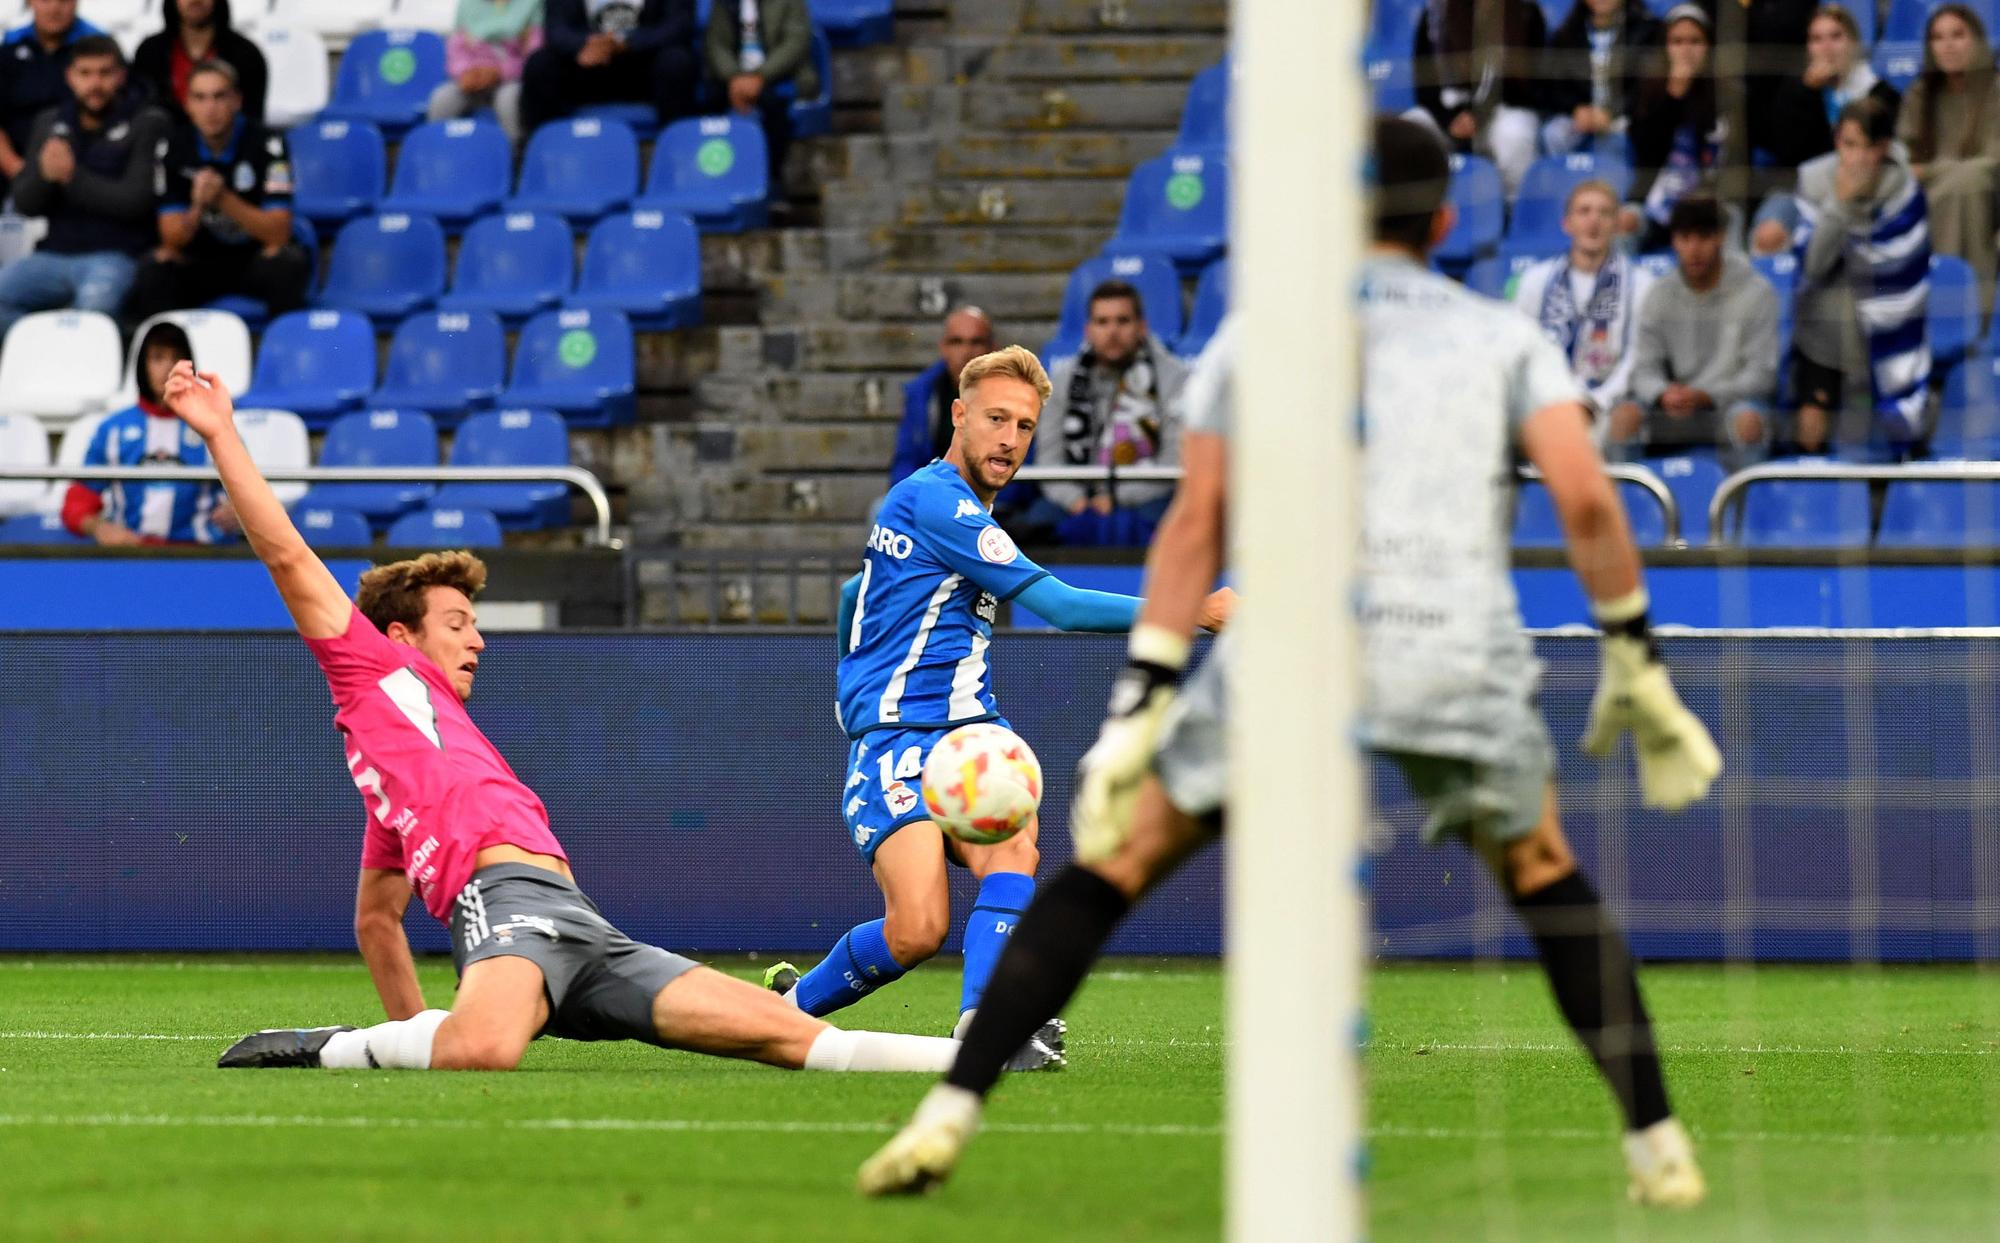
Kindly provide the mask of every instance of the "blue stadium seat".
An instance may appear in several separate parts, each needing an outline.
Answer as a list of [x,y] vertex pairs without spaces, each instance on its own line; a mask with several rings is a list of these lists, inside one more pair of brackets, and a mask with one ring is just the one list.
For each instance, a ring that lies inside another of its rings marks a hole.
[[390,345],[382,384],[368,400],[375,408],[423,410],[442,428],[453,427],[472,411],[490,406],[505,383],[506,338],[499,320],[490,313],[445,311],[412,316],[397,327]]
[[638,329],[659,330],[693,326],[701,321],[701,244],[692,219],[678,212],[642,209],[606,217],[590,231],[577,289],[566,301],[567,307],[622,311]]
[[294,212],[328,231],[357,216],[373,212],[387,190],[387,160],[382,132],[369,121],[321,120],[296,127],[288,136],[295,178]]
[[[317,465],[324,467],[436,467],[440,461],[436,428],[429,416],[418,411],[367,410],[341,416],[328,429]],[[313,486],[298,504],[302,507],[328,506],[359,511],[378,528],[413,507],[427,502],[435,491],[435,484],[415,482],[387,482],[383,483],[323,483]]]
[[1983,316],[1976,277],[1966,260],[1945,254],[1933,254],[1930,261],[1930,289],[1927,318],[1927,332],[1935,370],[1942,371],[1967,360],[1968,356],[1978,352],[1983,344],[1979,332]]
[[1227,243],[1228,160],[1214,153],[1172,151],[1141,164],[1129,178],[1118,230],[1106,249],[1155,249],[1170,255],[1185,276],[1191,276],[1222,253]]
[[1514,251],[1546,257],[1567,252],[1568,243],[1560,225],[1568,195],[1577,184],[1590,179],[1604,179],[1613,186],[1622,202],[1633,177],[1630,167],[1622,161],[1585,153],[1544,157],[1530,165],[1518,193],[1506,238]]
[[1504,296],[1508,273],[1497,255],[1488,255],[1472,262],[1457,278],[1469,289],[1486,297],[1498,299]]
[[504,133],[493,120],[475,118],[426,123],[411,132],[399,149],[394,177],[381,209],[384,213],[426,213],[456,231],[475,217],[496,209],[508,194],[513,153]]
[[1184,356],[1195,357],[1206,346],[1229,309],[1229,260],[1223,257],[1204,268],[1196,286],[1193,304],[1188,323],[1179,340],[1176,350]]
[[423,120],[431,93],[446,79],[445,40],[434,32],[409,30],[372,30],[356,35],[341,57],[332,97],[321,118],[370,121],[380,126],[393,137]]
[[639,141],[650,141],[658,134],[660,126],[657,112],[651,104],[634,102],[614,102],[582,105],[575,114],[580,117],[617,121],[627,126]]
[[[1518,487],[1512,542],[1516,547],[1560,547],[1564,545],[1564,536],[1559,516],[1547,488],[1538,481],[1523,481]],[[1620,480],[1617,491],[1625,507],[1635,543],[1642,547],[1659,546],[1665,542],[1666,530],[1664,514],[1656,498],[1638,484]]]
[[1398,115],[1416,106],[1414,68],[1407,40],[1400,49],[1369,46],[1365,53],[1365,71],[1371,88],[1374,110],[1379,113]]
[[1913,480],[1892,482],[1886,492],[1877,543],[1884,546],[1960,548],[1968,545],[1990,547],[2000,542],[2000,485],[1990,481]]
[[1697,452],[1648,460],[1643,464],[1659,476],[1675,499],[1679,512],[1682,537],[1694,546],[1707,543],[1708,513],[1710,502],[1725,476],[1724,471],[1711,452]]
[[893,5],[891,0],[810,0],[809,9],[815,26],[824,29],[835,46],[850,47],[889,42],[893,37]]
[[768,154],[761,126],[753,119],[731,115],[685,119],[664,128],[655,146],[647,186],[634,208],[686,214],[704,231],[734,232],[763,226],[768,218]]
[[[508,409],[474,414],[457,430],[447,464],[456,467],[518,467],[567,465],[571,461],[567,429],[559,416],[546,410]],[[568,485],[560,482],[531,483],[448,483],[439,490],[433,503],[440,507],[472,507],[492,511],[507,530],[542,529],[565,525],[569,517]]]
[[1441,270],[1456,275],[1462,274],[1475,260],[1494,251],[1500,241],[1504,224],[1505,199],[1499,173],[1491,162],[1479,156],[1453,153],[1449,160],[1451,175],[1447,200],[1456,208],[1457,216],[1453,228],[1433,251],[1433,258]]
[[1162,340],[1172,344],[1182,331],[1181,286],[1172,258],[1155,251],[1108,250],[1074,268],[1067,283],[1055,337],[1044,348],[1045,359],[1074,356],[1081,351],[1090,293],[1098,284],[1113,278],[1124,281],[1139,290],[1149,329]]
[[314,548],[337,547],[365,547],[372,543],[372,531],[367,517],[352,509],[302,502],[291,509],[293,522],[308,544]]
[[437,221],[427,215],[393,212],[351,221],[341,229],[333,249],[325,283],[315,301],[321,307],[351,311],[377,318],[398,319],[434,304],[444,290],[446,273],[446,238]]
[[73,534],[64,526],[59,515],[53,514],[30,513],[17,515],[0,521],[0,545],[94,545],[94,539]]
[[467,230],[461,242],[452,287],[439,300],[440,310],[491,312],[514,324],[540,311],[555,307],[572,288],[575,264],[574,237],[566,221],[557,216],[512,212],[478,219]]
[[810,53],[820,84],[819,94],[810,99],[794,99],[789,112],[795,137],[801,138],[825,135],[831,132],[833,83],[832,46],[828,34],[816,23],[812,29]]
[[638,190],[640,173],[638,141],[629,126],[614,119],[579,117],[544,125],[532,135],[526,147],[515,195],[507,202],[507,210],[548,212],[581,222],[593,221],[630,203]]
[[1870,502],[1868,484],[1855,481],[1811,480],[1769,480],[1750,484],[1744,491],[1741,543],[1753,547],[1859,547],[1868,544],[1870,532]]
[[376,374],[376,345],[372,328],[366,316],[329,310],[291,312],[274,320],[262,336],[250,389],[236,398],[239,407],[280,409],[296,413],[314,430],[323,429],[341,414],[358,408],[374,386]]
[[1197,74],[1192,80],[1184,103],[1176,145],[1184,149],[1226,150],[1229,138],[1230,60],[1226,55],[1223,60]]
[[1876,0],[1826,0],[1830,4],[1845,9],[1854,19],[1859,31],[1859,41],[1862,48],[1871,48],[1877,41]]
[[511,382],[498,401],[503,406],[553,409],[572,426],[593,427],[632,422],[635,411],[635,358],[630,324],[620,312],[567,309],[538,314],[525,325],[517,342]]
[[390,526],[385,539],[386,546],[466,549],[499,547],[502,542],[501,525],[493,513],[478,508],[434,506],[404,515]]

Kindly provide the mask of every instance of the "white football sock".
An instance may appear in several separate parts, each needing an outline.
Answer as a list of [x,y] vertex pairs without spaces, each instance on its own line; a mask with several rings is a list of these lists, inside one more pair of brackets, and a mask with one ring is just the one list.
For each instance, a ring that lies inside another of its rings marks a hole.
[[808,1050],[804,1069],[824,1071],[908,1071],[941,1073],[949,1069],[959,1048],[958,1042],[944,1038],[866,1031],[844,1030],[830,1027],[820,1033]]
[[952,1039],[962,1041],[970,1027],[977,1012],[977,1007],[972,1007],[962,1012],[954,1027],[952,1034]]
[[431,1009],[405,1020],[385,1022],[372,1027],[334,1034],[321,1050],[321,1065],[329,1069],[429,1069],[436,1030],[449,1015],[447,1010]]

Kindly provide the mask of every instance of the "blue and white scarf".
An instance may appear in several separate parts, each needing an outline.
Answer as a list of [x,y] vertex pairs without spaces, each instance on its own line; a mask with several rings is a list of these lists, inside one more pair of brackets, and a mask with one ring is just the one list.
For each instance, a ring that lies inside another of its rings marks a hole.
[[1628,263],[1624,255],[1613,253],[1600,265],[1587,305],[1578,308],[1572,288],[1569,257],[1561,258],[1542,296],[1538,319],[1545,332],[1571,362],[1572,371],[1587,384],[1598,385],[1616,369],[1623,346],[1612,338],[1620,316]]
[[[1855,299],[1861,333],[1868,351],[1872,394],[1877,418],[1912,437],[1921,434],[1928,404],[1931,361],[1926,328],[1931,250],[1927,221],[1927,202],[1918,180],[1904,168],[1904,186],[1891,201],[1874,210],[1865,229],[1856,229],[1848,239],[1843,267]],[[1803,273],[1805,252],[1821,213],[1806,196],[1794,196],[1801,218],[1792,240]]]

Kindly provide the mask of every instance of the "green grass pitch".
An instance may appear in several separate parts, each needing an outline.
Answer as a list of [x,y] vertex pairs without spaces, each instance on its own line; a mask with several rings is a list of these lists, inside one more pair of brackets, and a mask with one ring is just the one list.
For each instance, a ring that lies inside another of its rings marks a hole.
[[[509,1075],[213,1071],[223,1039],[262,1025],[370,1019],[376,1003],[353,958],[162,958],[0,957],[0,1238],[11,1240],[697,1240],[701,1243],[1216,1239],[1221,1228],[1222,984],[1214,963],[1111,962],[1072,1007],[1071,1071],[1007,1082],[960,1177],[925,1201],[865,1203],[850,1191],[854,1168],[925,1089],[921,1076],[805,1076],[632,1046],[542,1043]],[[1374,972],[1369,1077],[1373,1240],[1952,1240],[2000,1238],[2000,979],[1976,970],[1671,967],[1646,974],[1678,1105],[1697,1135],[1713,1191],[1709,1206],[1683,1216],[1626,1207],[1611,1106],[1557,1018],[1532,965],[1386,966]],[[843,1014],[848,1025],[936,1032],[956,1002],[956,963],[937,963]],[[448,995],[448,965],[421,967],[432,1000]]]

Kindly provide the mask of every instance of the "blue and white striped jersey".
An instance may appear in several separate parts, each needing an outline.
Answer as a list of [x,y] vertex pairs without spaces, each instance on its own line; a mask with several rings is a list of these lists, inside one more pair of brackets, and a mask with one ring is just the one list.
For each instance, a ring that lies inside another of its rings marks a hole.
[[951,463],[939,460],[915,472],[891,489],[880,509],[863,557],[860,591],[838,669],[838,714],[847,736],[858,737],[877,728],[939,728],[997,717],[986,656],[998,603],[1012,599],[1048,572],[1021,553]]

